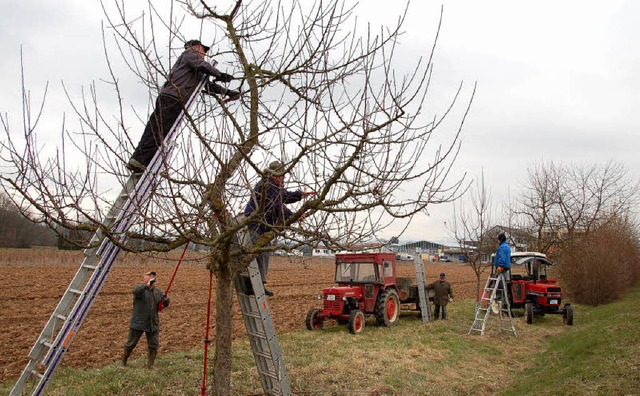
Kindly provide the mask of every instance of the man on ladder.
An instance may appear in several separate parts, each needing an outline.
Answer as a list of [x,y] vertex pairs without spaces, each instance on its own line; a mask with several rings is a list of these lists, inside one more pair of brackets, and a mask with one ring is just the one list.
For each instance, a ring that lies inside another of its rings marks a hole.
[[471,327],[468,333],[478,332],[483,336],[486,329],[487,321],[491,312],[498,316],[500,324],[500,331],[507,331],[513,333],[517,338],[517,333],[513,323],[509,301],[508,291],[511,279],[510,272],[510,263],[511,251],[509,246],[506,242],[506,237],[504,233],[498,235],[499,246],[494,257],[492,272],[488,279],[480,299],[476,304],[475,316]]
[[[198,40],[190,40],[185,43],[185,49],[171,69],[168,79],[163,86],[156,101],[156,106],[154,111],[151,115],[140,141],[127,165],[128,169],[135,173],[143,173],[157,151],[161,146],[170,129],[185,107],[186,102],[200,83],[203,75],[213,76],[215,80],[227,83],[233,80],[233,76],[220,71],[204,60],[206,54],[210,47],[204,45]],[[224,94],[231,100],[236,100],[240,92],[224,88],[214,82],[208,81],[203,92],[210,94]]]
[[[511,279],[510,263],[511,259],[511,249],[506,240],[506,236],[504,233],[500,233],[498,236],[499,245],[496,252],[494,259],[493,265],[495,266],[495,274],[503,274],[505,284],[509,286]],[[502,296],[498,295],[498,300],[500,300]],[[504,296],[507,298],[509,296]]]

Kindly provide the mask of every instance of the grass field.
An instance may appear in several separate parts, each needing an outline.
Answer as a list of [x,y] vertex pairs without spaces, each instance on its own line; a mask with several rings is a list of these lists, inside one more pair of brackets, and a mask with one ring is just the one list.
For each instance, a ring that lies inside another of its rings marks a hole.
[[[300,395],[520,395],[640,395],[640,287],[636,287],[622,301],[597,307],[575,306],[575,324],[571,327],[563,325],[561,317],[549,315],[536,319],[533,325],[526,325],[523,317],[516,317],[517,339],[510,333],[500,334],[492,321],[484,337],[466,335],[473,319],[473,300],[457,301],[449,307],[449,320],[423,325],[415,314],[405,314],[395,328],[376,328],[370,320],[363,334],[351,336],[344,326],[329,326],[321,331],[298,330],[279,336],[293,390]],[[116,362],[101,368],[82,371],[70,368],[60,369],[48,388],[48,395],[196,395],[200,393],[202,377],[202,350],[166,353],[159,358],[156,369],[148,371],[141,357],[125,368]],[[261,395],[261,388],[247,339],[234,342],[233,395]],[[0,385],[0,393],[7,394],[13,382],[5,382]]]

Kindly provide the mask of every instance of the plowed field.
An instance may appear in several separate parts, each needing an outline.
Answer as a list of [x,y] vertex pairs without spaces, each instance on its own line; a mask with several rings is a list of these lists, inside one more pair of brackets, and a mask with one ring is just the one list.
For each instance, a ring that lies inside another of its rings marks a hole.
[[[0,250],[0,293],[2,304],[0,311],[0,382],[17,378],[27,361],[28,353],[75,274],[82,260],[82,253],[44,249],[25,250]],[[144,273],[153,270],[158,274],[158,287],[164,290],[173,274],[179,254],[165,256],[125,255],[116,263],[62,364],[79,368],[98,367],[119,359],[127,333],[132,304],[132,288],[141,281]],[[305,313],[312,307],[321,307],[316,295],[325,287],[333,284],[334,266],[333,259],[272,257],[268,286],[276,295],[268,300],[278,333],[304,328]],[[170,289],[171,306],[161,313],[160,353],[199,348],[203,345],[209,277],[203,262],[192,253],[182,264]],[[474,298],[475,290],[474,272],[466,265],[443,263],[426,263],[426,276],[428,281],[435,280],[440,272],[444,271],[452,285],[456,299]],[[234,337],[245,337],[245,329],[236,304],[234,302]],[[413,262],[399,262],[399,276],[415,276]],[[146,353],[146,341],[143,337],[134,352],[133,357]],[[211,332],[215,331],[215,323],[212,314]]]

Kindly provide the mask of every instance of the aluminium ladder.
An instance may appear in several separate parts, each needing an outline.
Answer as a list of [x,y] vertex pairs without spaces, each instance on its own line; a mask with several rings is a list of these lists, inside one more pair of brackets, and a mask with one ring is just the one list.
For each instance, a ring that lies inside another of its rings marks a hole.
[[[256,258],[254,259],[244,272],[235,277],[234,282],[236,293],[258,371],[265,394],[269,396],[288,396],[293,395],[288,377],[281,350],[275,332],[275,327],[270,312]],[[242,246],[250,246],[250,240],[246,227],[237,233],[238,241]]]
[[90,245],[95,246],[84,251],[85,258],[28,355],[29,360],[9,396],[18,396],[22,394],[30,377],[34,376],[39,380],[32,394],[41,395],[70,346],[107,278],[121,250],[118,245],[126,241],[126,233],[137,217],[138,209],[144,204],[156,185],[156,179],[173,148],[172,142],[185,116],[185,111],[192,107],[208,78],[205,74],[185,105],[185,109],[181,113],[166,136],[164,145],[159,148],[144,173],[130,175],[121,193],[105,218],[104,228],[108,230],[117,243],[105,237],[102,227],[98,229],[91,239]]
[[431,308],[428,301],[428,297],[426,291],[425,279],[424,262],[421,255],[416,254],[414,258],[415,267],[420,309],[421,313],[421,318],[423,323],[427,323],[432,322]]
[[[488,318],[491,312],[497,315],[499,319],[501,332],[507,331],[512,332],[516,338],[517,333],[513,323],[510,306],[507,294],[507,284],[503,273],[496,274],[491,274],[488,278],[480,300],[476,304],[475,315],[474,320],[468,334],[472,334],[474,331],[484,335]],[[508,319],[507,327],[505,327],[505,314]]]

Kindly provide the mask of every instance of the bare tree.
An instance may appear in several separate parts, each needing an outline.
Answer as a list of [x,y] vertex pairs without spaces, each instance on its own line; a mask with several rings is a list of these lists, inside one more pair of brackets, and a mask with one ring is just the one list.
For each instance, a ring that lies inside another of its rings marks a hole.
[[529,169],[528,181],[519,202],[517,213],[524,218],[524,222],[534,233],[538,250],[542,252],[547,252],[577,237],[589,234],[594,228],[603,226],[610,222],[630,214],[637,203],[640,182],[629,178],[627,169],[620,163],[610,161],[604,164],[578,165],[549,162],[537,164]]
[[[449,173],[458,153],[462,126],[475,92],[475,85],[460,107],[462,82],[439,116],[423,112],[433,72],[433,58],[439,27],[427,56],[414,59],[408,72],[398,72],[396,55],[405,15],[401,15],[392,28],[364,29],[353,21],[354,8],[341,1],[318,2],[238,2],[223,10],[205,1],[175,1],[168,10],[160,10],[150,1],[146,13],[132,13],[123,3],[103,4],[111,36],[129,69],[154,92],[167,76],[173,53],[167,50],[182,46],[184,21],[197,20],[212,39],[218,65],[241,79],[242,100],[229,103],[207,97],[188,113],[188,124],[181,133],[150,198],[136,210],[137,220],[126,236],[164,243],[151,249],[168,251],[189,241],[208,246],[207,266],[216,276],[216,349],[214,365],[214,393],[227,396],[230,388],[232,280],[260,252],[278,249],[270,241],[283,237],[297,245],[322,243],[337,250],[375,238],[395,221],[410,222],[412,217],[434,204],[453,201],[461,193],[462,179],[450,180]],[[2,159],[11,170],[2,173],[3,188],[22,199],[24,205],[51,225],[100,230],[118,244],[118,236],[104,226],[104,211],[128,176],[124,169],[144,117],[129,108],[105,38],[105,52],[112,76],[108,88],[115,96],[108,106],[98,105],[98,85],[93,85],[80,102],[72,101],[81,129],[70,131],[64,124],[58,149],[47,157],[36,132],[37,116],[30,111],[29,94],[24,90],[26,126],[19,140],[11,132],[7,120],[3,118]],[[252,185],[263,175],[262,169],[275,158],[285,163],[290,184],[318,192],[314,198],[300,205],[289,219],[251,246],[234,249],[234,235],[256,217],[235,222],[235,215],[245,206]],[[440,133],[443,120],[458,111],[459,121],[453,129]],[[79,166],[71,163],[72,149],[86,160]]]
[[492,264],[488,258],[495,249],[495,236],[489,233],[494,225],[493,220],[491,196],[485,185],[484,176],[482,171],[480,178],[476,180],[475,187],[467,190],[467,202],[460,201],[458,210],[454,209],[453,217],[448,226],[449,230],[456,240],[460,249],[468,261],[476,276],[476,296],[478,300],[481,287],[481,276]]

